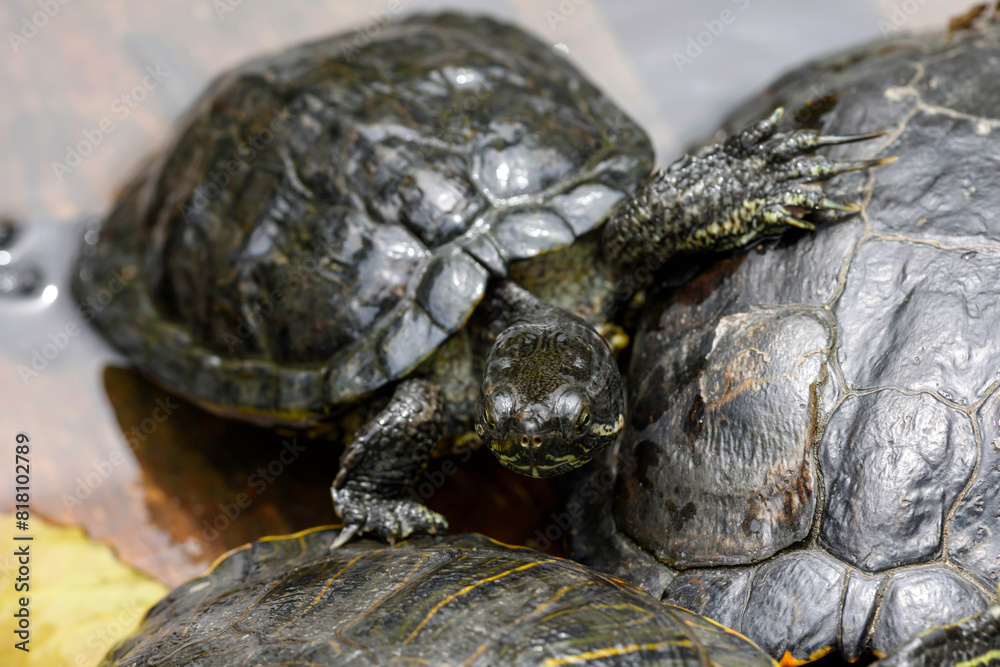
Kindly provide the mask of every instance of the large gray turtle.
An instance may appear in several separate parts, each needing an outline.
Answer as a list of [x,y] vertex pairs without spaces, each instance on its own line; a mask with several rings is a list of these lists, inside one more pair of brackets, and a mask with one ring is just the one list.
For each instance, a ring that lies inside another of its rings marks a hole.
[[1000,76],[1000,23],[972,29],[876,43],[805,67],[783,78],[728,123],[729,132],[763,109],[780,104],[799,111],[788,116],[787,129],[808,126],[833,134],[844,128],[892,128],[878,147],[838,147],[839,160],[899,156],[892,166],[843,178],[829,192],[864,202],[861,216],[718,263],[691,284],[650,299],[636,338],[627,385],[632,412],[617,455],[580,489],[582,501],[611,496],[575,538],[575,553],[587,563],[640,583],[666,601],[690,608],[742,632],[787,664],[800,664],[835,649],[848,659],[889,652],[916,632],[978,612],[996,599],[1000,573]]
[[[373,531],[392,539],[415,531],[437,531],[445,521],[405,494],[437,442],[459,442],[474,429],[506,466],[525,474],[547,477],[583,465],[616,438],[625,420],[622,384],[611,349],[586,321],[543,302],[508,279],[508,263],[568,246],[617,212],[605,233],[605,253],[611,266],[658,265],[680,251],[730,249],[792,226],[809,226],[801,217],[812,210],[852,208],[830,200],[811,181],[871,163],[835,163],[809,153],[816,147],[869,137],[822,136],[812,131],[775,135],[776,113],[734,138],[650,175],[652,153],[646,135],[562,57],[517,29],[483,17],[418,16],[386,28],[360,51],[349,34],[332,37],[250,63],[220,77],[192,109],[175,142],[132,181],[101,229],[89,231],[73,287],[89,318],[149,376],[212,411],[269,425],[312,428],[340,419],[351,405],[386,406],[363,414],[332,488],[334,504],[352,532]],[[596,271],[590,262],[576,269],[581,275]]]

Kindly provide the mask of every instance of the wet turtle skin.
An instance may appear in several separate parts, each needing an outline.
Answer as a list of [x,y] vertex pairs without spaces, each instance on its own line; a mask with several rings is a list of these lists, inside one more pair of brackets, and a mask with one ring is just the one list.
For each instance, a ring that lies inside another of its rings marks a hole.
[[632,585],[592,571],[576,563],[470,534],[442,537],[413,537],[391,547],[373,540],[357,540],[330,553],[339,530],[315,529],[295,535],[262,540],[225,555],[208,573],[173,590],[149,611],[138,631],[109,653],[103,664],[116,666],[171,665],[493,665],[692,666],[742,667],[775,665],[747,639],[709,620],[662,603]]
[[994,603],[1000,574],[1000,120],[1000,25],[995,22],[950,34],[896,38],[812,64],[783,77],[726,123],[728,133],[770,107],[786,105],[785,127],[809,126],[828,134],[889,128],[881,142],[835,148],[837,160],[897,156],[898,162],[831,182],[828,196],[864,203],[863,215],[809,232],[794,234],[716,263],[685,287],[650,295],[634,345],[626,382],[631,412],[620,446],[578,488],[576,515],[587,517],[573,536],[573,553],[589,565],[641,585],[665,601],[694,610],[745,634],[776,658],[793,665],[836,651],[846,658],[885,654],[931,625],[953,623]]

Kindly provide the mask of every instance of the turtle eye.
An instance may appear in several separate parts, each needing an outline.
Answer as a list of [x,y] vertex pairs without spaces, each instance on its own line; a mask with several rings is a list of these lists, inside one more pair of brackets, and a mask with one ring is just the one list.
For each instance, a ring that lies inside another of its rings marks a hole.
[[588,404],[584,403],[581,409],[575,425],[575,429],[577,433],[581,433],[589,429],[591,422],[591,417]]
[[491,389],[481,398],[482,411],[480,420],[488,430],[495,430],[498,426],[498,420],[507,418],[511,413],[513,401],[509,391],[504,388],[497,388],[495,391]]

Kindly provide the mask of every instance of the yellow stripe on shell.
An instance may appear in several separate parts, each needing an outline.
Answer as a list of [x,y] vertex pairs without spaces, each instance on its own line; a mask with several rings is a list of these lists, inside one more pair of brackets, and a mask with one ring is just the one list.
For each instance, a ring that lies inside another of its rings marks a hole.
[[[272,536],[266,536],[259,538],[258,542],[275,541],[293,539],[300,539],[306,535],[315,532],[334,529],[338,530],[343,529],[343,524],[332,524],[308,528],[291,534]],[[210,566],[200,575],[195,578],[200,578],[208,575],[220,565],[224,560],[237,553],[250,548],[251,542],[229,550],[216,558]]]
[[532,562],[481,580],[466,586],[457,592],[448,596],[436,604],[431,610],[404,641],[403,644],[409,644],[437,612],[447,604],[469,592],[480,585],[488,583],[504,577],[516,572],[526,570],[548,562],[549,561],[542,561],[538,562]]

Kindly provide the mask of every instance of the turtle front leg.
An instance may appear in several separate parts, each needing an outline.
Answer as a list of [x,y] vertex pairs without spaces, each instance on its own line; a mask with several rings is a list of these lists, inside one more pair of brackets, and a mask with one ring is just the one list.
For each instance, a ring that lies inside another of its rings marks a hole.
[[624,268],[640,265],[655,271],[672,255],[684,252],[724,251],[747,245],[763,237],[780,233],[790,226],[811,229],[813,225],[802,218],[807,212],[825,209],[853,211],[860,207],[827,199],[817,183],[840,173],[882,165],[895,159],[888,158],[839,162],[811,152],[818,147],[860,141],[882,136],[884,132],[827,137],[812,129],[777,134],[777,124],[782,114],[780,107],[769,117],[754,124],[724,142],[709,146],[676,162],[666,169],[654,172],[628,201],[622,204],[604,229],[605,256],[616,266]]
[[391,543],[414,533],[436,534],[447,530],[448,525],[444,517],[407,496],[407,491],[426,467],[434,447],[442,437],[444,429],[443,406],[439,389],[434,383],[418,379],[408,379],[399,384],[388,406],[363,427],[341,457],[341,468],[332,485],[331,492],[334,506],[344,523],[344,528],[330,549],[337,548],[358,533],[374,533]]

